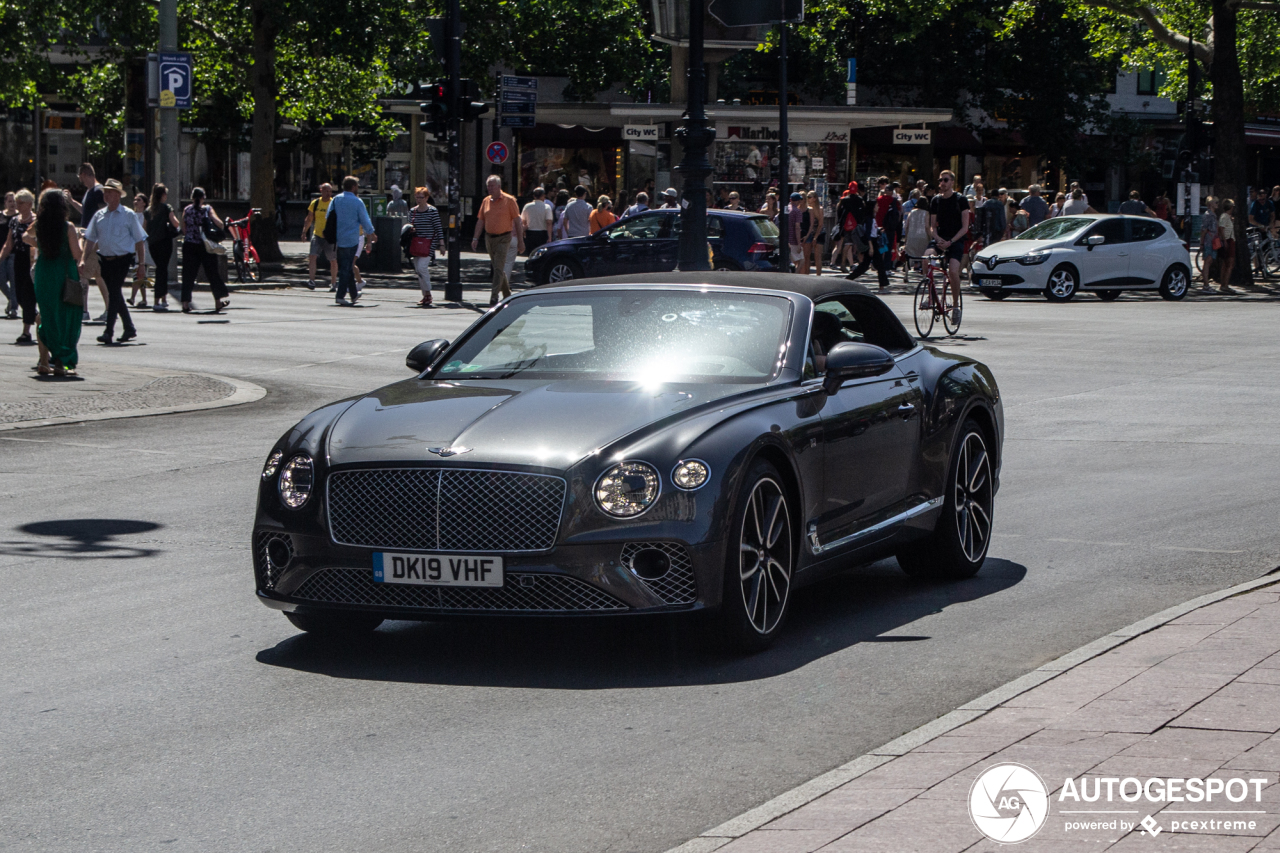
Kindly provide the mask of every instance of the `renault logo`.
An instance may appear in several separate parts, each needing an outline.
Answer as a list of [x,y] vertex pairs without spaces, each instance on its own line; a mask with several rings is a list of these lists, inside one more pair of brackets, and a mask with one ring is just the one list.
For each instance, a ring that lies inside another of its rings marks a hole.
[[989,270],[993,270],[999,261],[998,256],[992,255],[985,260],[986,264]]

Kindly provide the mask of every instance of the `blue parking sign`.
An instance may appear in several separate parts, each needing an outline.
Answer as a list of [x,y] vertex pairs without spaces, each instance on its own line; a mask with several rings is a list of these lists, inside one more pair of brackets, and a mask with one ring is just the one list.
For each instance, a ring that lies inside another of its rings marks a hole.
[[160,106],[187,109],[191,107],[192,95],[192,59],[190,53],[160,53],[158,60]]

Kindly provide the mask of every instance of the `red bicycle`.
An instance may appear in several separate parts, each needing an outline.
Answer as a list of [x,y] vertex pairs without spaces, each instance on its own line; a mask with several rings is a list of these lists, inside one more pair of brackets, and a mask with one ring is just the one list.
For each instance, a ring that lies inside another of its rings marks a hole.
[[238,220],[228,220],[226,224],[233,240],[233,259],[239,283],[260,281],[259,256],[252,242],[250,222],[253,216],[262,214],[260,209],[251,209],[245,218]]
[[[953,294],[945,266],[945,258],[938,254],[927,254],[921,259],[923,277],[916,289],[913,302],[913,313],[915,325],[921,338],[928,339],[936,319],[941,318],[947,335],[955,335],[960,327],[962,304],[962,298]],[[936,247],[931,245],[930,249],[936,251]]]

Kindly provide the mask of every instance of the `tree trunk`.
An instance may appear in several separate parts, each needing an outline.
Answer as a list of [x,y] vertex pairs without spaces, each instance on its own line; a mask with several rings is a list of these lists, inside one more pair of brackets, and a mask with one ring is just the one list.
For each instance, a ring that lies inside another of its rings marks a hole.
[[252,223],[253,241],[263,262],[277,262],[283,260],[275,223],[275,174],[274,151],[276,128],[278,91],[276,83],[275,52],[278,29],[278,16],[272,13],[271,4],[265,0],[252,0],[251,11],[253,34],[251,89],[254,104],[252,120],[250,184],[250,205],[263,211]]
[[1236,263],[1232,283],[1252,284],[1251,264],[1248,254],[1248,241],[1246,236],[1248,199],[1243,197],[1247,180],[1243,87],[1237,42],[1237,9],[1226,0],[1212,0],[1213,42],[1213,58],[1208,72],[1214,88],[1212,97],[1215,171],[1214,176],[1214,193],[1216,197],[1233,199],[1235,206]]

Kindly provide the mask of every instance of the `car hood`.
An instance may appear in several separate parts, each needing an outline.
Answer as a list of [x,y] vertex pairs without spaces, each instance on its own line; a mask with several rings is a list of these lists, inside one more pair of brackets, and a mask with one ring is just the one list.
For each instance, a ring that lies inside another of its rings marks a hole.
[[1003,259],[1021,257],[1033,250],[1058,247],[1058,241],[1054,240],[1014,240],[1002,241],[984,248],[976,254],[975,259],[984,259],[993,256]]
[[[446,457],[459,464],[476,463],[534,465],[564,470],[598,449],[649,425],[757,386],[735,384],[674,383],[650,388],[633,381],[470,381],[459,383],[413,379],[387,386],[357,400],[339,416],[328,434],[327,451],[331,465],[436,461]],[[445,457],[427,448],[449,448],[456,452]]]

